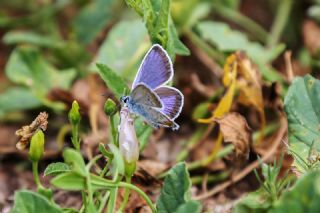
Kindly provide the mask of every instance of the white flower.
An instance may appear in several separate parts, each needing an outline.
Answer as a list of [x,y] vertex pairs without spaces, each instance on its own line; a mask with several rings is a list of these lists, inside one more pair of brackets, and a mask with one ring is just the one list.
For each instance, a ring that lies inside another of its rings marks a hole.
[[135,162],[138,160],[139,156],[139,143],[136,134],[132,118],[127,107],[123,107],[120,112],[119,136],[119,143],[120,151],[122,154],[126,162],[131,163],[131,162]]

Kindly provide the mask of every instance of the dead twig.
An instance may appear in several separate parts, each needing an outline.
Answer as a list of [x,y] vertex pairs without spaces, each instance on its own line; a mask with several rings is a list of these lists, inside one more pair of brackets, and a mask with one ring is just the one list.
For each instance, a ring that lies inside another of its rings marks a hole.
[[294,80],[294,75],[292,63],[291,59],[292,53],[291,51],[286,51],[284,55],[285,61],[286,72],[287,76],[287,80],[290,82],[292,82],[293,78]]
[[192,44],[190,44],[191,47],[193,51],[199,60],[214,74],[217,78],[221,78],[223,72],[219,65],[209,56],[199,48]]
[[214,90],[211,88],[203,84],[200,80],[198,76],[194,73],[192,73],[191,76],[191,86],[197,91],[203,95],[208,98],[212,97],[214,93]]

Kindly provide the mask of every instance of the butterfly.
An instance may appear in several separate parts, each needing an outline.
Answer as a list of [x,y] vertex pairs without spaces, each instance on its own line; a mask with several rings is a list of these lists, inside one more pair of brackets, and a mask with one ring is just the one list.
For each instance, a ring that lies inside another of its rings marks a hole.
[[150,49],[145,56],[139,68],[134,81],[132,85],[131,92],[128,96],[123,96],[120,98],[120,102],[129,109],[130,113],[136,114],[142,116],[146,122],[155,128],[166,127],[176,130],[179,129],[179,125],[174,121],[179,115],[182,109],[184,101],[184,96],[177,88],[165,85],[172,79],[174,74],[171,60],[166,51],[159,45],[155,44]]

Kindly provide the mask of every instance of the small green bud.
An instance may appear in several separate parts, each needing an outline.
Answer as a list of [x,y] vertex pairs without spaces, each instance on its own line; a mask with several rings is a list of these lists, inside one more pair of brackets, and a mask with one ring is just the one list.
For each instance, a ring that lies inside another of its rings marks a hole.
[[78,125],[81,119],[81,116],[79,112],[79,103],[78,105],[77,101],[73,101],[72,106],[70,110],[68,115],[70,123],[73,125]]
[[109,116],[113,116],[117,111],[117,106],[115,102],[111,99],[110,98],[108,99],[107,100],[104,105],[104,109],[105,113]]
[[29,157],[31,160],[31,161],[35,162],[39,161],[42,156],[44,152],[44,142],[45,144],[44,133],[40,130],[38,130],[32,137],[31,139],[29,151]]

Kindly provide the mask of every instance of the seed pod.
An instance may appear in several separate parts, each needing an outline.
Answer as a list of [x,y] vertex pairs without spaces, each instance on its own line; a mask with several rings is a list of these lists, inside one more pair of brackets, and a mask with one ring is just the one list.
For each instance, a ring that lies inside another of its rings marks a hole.
[[38,130],[32,137],[31,139],[29,151],[29,157],[31,160],[31,161],[35,162],[39,161],[42,156],[44,152],[44,142],[45,144],[44,133],[43,134],[42,130]]

